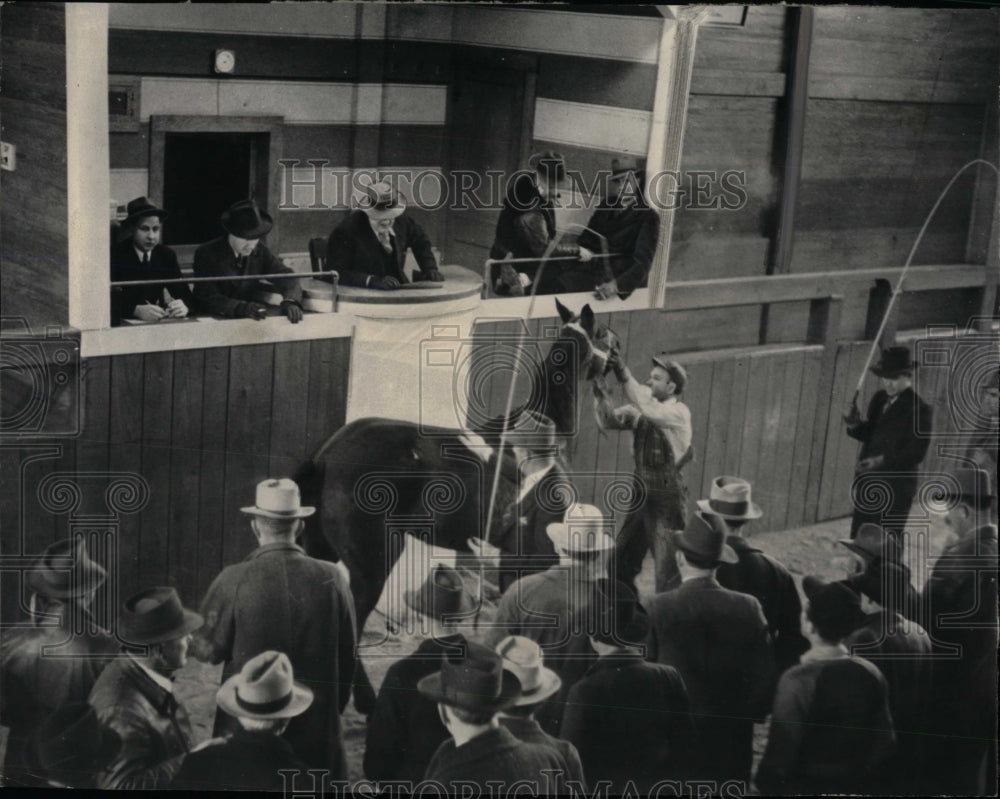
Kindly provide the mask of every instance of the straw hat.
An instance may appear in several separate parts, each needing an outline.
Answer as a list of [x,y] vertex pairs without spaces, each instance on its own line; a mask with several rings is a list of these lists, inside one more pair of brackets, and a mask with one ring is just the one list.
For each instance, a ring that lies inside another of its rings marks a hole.
[[269,650],[249,659],[238,674],[228,679],[219,689],[216,696],[218,706],[232,716],[263,720],[289,718],[300,715],[310,707],[314,697],[311,689],[294,681],[291,663],[285,653]]
[[502,668],[516,676],[521,686],[521,696],[514,701],[514,706],[525,706],[539,703],[556,693],[561,688],[561,678],[551,669],[543,666],[543,655],[538,643],[526,637],[517,635],[504,638],[496,647],[496,653],[502,657]]
[[754,519],[758,518],[763,514],[761,508],[751,501],[752,488],[750,483],[742,478],[729,476],[718,476],[711,483],[709,500],[698,500],[696,504],[703,511],[717,515],[724,519],[737,521]]
[[301,505],[301,499],[299,487],[293,480],[286,478],[265,480],[257,484],[256,491],[255,506],[240,508],[243,513],[277,519],[288,519],[303,518],[311,516],[315,513],[315,507]]
[[550,523],[545,530],[557,551],[562,550],[571,555],[588,555],[613,549],[615,544],[610,532],[612,528],[611,522],[596,506],[579,503],[575,503],[566,509],[562,522]]

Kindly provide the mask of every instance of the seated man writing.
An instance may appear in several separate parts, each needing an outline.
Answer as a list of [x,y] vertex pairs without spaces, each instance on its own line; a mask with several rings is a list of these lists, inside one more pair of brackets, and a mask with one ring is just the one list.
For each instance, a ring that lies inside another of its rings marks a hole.
[[404,271],[406,249],[412,250],[424,280],[443,281],[444,277],[438,269],[430,241],[420,225],[404,214],[407,202],[387,180],[378,183],[362,185],[356,193],[354,201],[356,208],[331,234],[328,241],[328,268],[338,272],[341,285],[391,290],[409,282]]
[[[199,277],[247,275],[275,276],[292,271],[259,240],[272,229],[273,220],[267,213],[260,210],[253,200],[236,202],[222,214],[220,222],[227,234],[198,247],[194,257],[194,273]],[[196,282],[195,297],[200,306],[208,313],[231,318],[250,318],[260,320],[267,317],[267,306],[253,298],[260,292],[268,290],[259,280]],[[291,323],[298,323],[303,317],[301,288],[298,279],[272,281],[282,296],[281,309]]]

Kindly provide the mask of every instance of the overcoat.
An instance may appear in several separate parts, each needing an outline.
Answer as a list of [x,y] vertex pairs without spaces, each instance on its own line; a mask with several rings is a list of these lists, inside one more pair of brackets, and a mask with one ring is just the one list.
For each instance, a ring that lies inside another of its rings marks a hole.
[[[174,251],[167,246],[157,245],[150,253],[149,264],[142,264],[130,238],[114,244],[111,253],[111,281],[120,281],[167,279],[178,279],[183,277]],[[193,295],[187,283],[164,285],[117,287],[112,289],[112,325],[118,325],[122,319],[133,318],[135,306],[150,302],[155,305],[162,302],[162,292],[165,287],[172,298],[182,300],[191,313],[196,310]]]
[[393,221],[393,254],[386,253],[371,225],[368,217],[362,210],[356,210],[331,232],[327,246],[327,268],[338,271],[341,285],[363,287],[368,277],[394,276],[402,283],[410,282],[404,271],[406,250],[411,249],[419,269],[424,273],[438,269],[430,240],[419,224],[404,213]]
[[202,245],[195,251],[193,269],[197,277],[248,275],[259,275],[273,283],[275,289],[270,289],[259,281],[196,282],[194,294],[200,309],[207,313],[227,317],[238,317],[243,315],[246,302],[253,301],[255,294],[262,291],[278,291],[284,299],[301,305],[302,290],[298,279],[277,279],[280,274],[294,271],[288,267],[265,246],[259,243],[247,258],[245,271],[241,267],[225,235]]
[[[289,742],[269,731],[248,731],[241,728],[223,743],[212,745],[188,755],[170,786],[171,790],[204,791],[258,791],[281,792],[309,781],[308,766],[298,758]],[[300,772],[294,777],[281,775],[280,770],[290,770]]]

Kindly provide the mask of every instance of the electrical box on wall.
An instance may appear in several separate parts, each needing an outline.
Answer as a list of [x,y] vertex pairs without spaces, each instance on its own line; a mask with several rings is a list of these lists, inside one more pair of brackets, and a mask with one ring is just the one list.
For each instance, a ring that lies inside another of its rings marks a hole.
[[12,171],[16,170],[16,149],[15,145],[7,142],[0,142],[0,166],[3,170]]

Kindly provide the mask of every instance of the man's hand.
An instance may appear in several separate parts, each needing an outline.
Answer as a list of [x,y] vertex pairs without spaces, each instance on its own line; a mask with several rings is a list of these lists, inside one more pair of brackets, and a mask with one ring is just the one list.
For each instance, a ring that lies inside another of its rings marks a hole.
[[290,300],[286,300],[281,303],[281,309],[291,323],[296,324],[302,320],[303,316],[303,309],[296,303]]
[[614,372],[616,377],[620,383],[624,383],[628,380],[629,374],[628,369],[621,359],[620,353],[615,349],[610,352],[608,358],[608,364]]
[[858,462],[855,469],[856,474],[862,474],[876,470],[880,468],[884,461],[884,456],[872,456],[874,457],[864,458]]
[[427,280],[435,282],[444,282],[445,278],[441,271],[435,268],[423,271],[423,274]]
[[189,310],[184,302],[179,299],[173,299],[167,304],[166,313],[170,318],[183,318],[187,316],[189,312]]
[[148,302],[145,304],[135,306],[133,313],[135,317],[143,321],[151,322],[158,321],[167,316],[167,312],[158,306]]
[[844,422],[850,427],[854,427],[862,423],[863,419],[857,406],[856,402],[852,401],[847,414],[843,416]]
[[489,567],[498,568],[500,563],[501,550],[484,539],[474,537],[470,537],[467,541],[469,547],[480,562]]
[[579,255],[578,257],[581,263],[587,263],[592,260],[594,255],[592,251],[585,247],[581,246],[579,248]]
[[607,299],[616,296],[618,292],[617,280],[613,279],[611,280],[599,285],[595,288],[595,292],[598,298],[603,299]]
[[369,284],[369,288],[384,290],[390,290],[397,289],[401,285],[398,279],[390,275],[386,275],[378,278],[373,278]]
[[264,320],[267,316],[267,306],[253,301],[247,301],[241,315],[245,318],[249,318],[257,320]]

